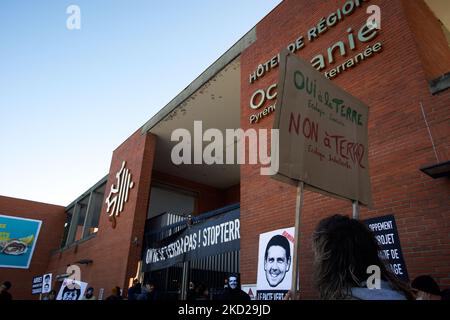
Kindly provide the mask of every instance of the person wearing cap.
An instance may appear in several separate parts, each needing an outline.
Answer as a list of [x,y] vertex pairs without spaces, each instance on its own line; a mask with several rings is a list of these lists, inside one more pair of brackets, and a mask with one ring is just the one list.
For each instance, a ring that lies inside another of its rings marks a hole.
[[441,292],[439,286],[436,282],[431,276],[427,275],[422,275],[415,278],[411,284],[412,290],[416,297],[416,300],[441,300]]
[[92,287],[88,287],[86,291],[84,296],[83,296],[81,300],[96,300],[96,298],[93,293],[94,293],[94,288]]
[[0,301],[10,301],[12,300],[12,296],[9,292],[9,290],[11,287],[11,282],[7,281],[6,281],[1,285],[0,286]]

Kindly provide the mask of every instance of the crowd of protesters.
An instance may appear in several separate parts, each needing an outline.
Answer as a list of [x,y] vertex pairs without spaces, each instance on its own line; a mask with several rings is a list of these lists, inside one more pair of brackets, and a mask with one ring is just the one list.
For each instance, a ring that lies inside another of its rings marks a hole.
[[[449,300],[450,289],[442,290],[434,279],[428,275],[421,275],[417,277],[409,284],[402,282],[386,267],[385,263],[379,256],[379,246],[373,234],[361,221],[342,215],[333,215],[320,221],[313,235],[314,269],[314,279],[320,298],[327,300],[337,299],[360,300]],[[213,295],[204,283],[195,284],[190,281],[187,295],[187,301],[219,300],[224,301],[249,301],[251,297],[241,289],[239,274],[232,273],[226,278],[223,290],[217,294]],[[155,283],[150,281],[144,284],[135,279],[132,286],[127,290],[127,300],[146,300],[150,301],[165,300],[165,296],[157,288]],[[374,265],[380,268],[380,280],[379,287],[375,289],[368,286],[367,268]],[[4,281],[0,286],[0,301],[8,301],[13,299],[11,292],[12,285],[10,281]],[[111,293],[105,300],[124,300],[124,293],[119,286],[112,288]],[[94,288],[89,286],[81,300],[97,300],[94,294]],[[42,300],[55,300],[57,295],[55,289],[42,297]],[[288,292],[284,300],[294,299],[292,292]]]

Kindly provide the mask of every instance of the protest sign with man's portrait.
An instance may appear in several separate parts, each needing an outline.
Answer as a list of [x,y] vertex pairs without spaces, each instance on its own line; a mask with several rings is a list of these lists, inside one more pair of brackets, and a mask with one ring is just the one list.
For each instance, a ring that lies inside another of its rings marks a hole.
[[50,273],[48,274],[43,275],[42,293],[42,294],[49,293],[52,289],[52,274]]
[[80,300],[82,296],[83,296],[87,286],[86,282],[79,281],[68,278],[64,279],[64,280],[57,297],[56,300]]
[[294,233],[294,228],[291,227],[260,234],[259,245],[258,263],[257,284],[257,300],[282,300],[284,296],[290,288],[292,279],[292,272]]

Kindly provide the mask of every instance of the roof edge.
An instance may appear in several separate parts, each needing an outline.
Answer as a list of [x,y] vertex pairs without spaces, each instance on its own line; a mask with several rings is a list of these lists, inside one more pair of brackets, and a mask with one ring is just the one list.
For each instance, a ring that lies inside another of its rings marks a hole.
[[168,115],[172,112],[206,83],[210,80],[229,64],[247,48],[256,41],[256,26],[249,31],[211,65],[182,91],[165,106],[160,110],[149,120],[142,126],[141,133],[145,135],[147,133]]

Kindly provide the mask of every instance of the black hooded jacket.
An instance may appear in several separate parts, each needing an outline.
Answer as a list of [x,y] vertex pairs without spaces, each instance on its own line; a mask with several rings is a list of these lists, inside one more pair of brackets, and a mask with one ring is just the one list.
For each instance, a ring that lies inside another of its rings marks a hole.
[[234,275],[230,275],[228,278],[229,283],[230,283],[229,278],[233,276],[237,278],[238,283],[236,288],[234,289],[233,289],[228,286],[224,291],[220,297],[220,300],[225,301],[249,301],[251,300],[249,295],[242,290],[241,289],[240,279],[238,276]]

